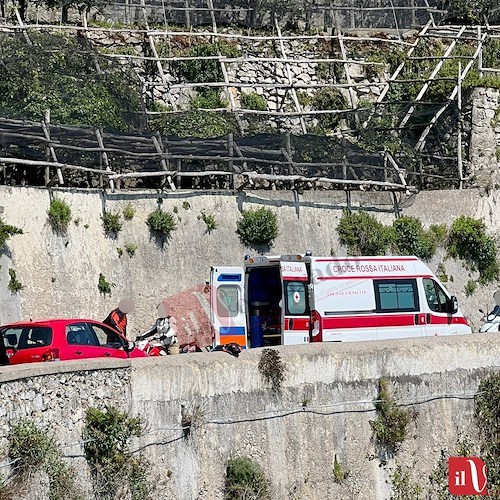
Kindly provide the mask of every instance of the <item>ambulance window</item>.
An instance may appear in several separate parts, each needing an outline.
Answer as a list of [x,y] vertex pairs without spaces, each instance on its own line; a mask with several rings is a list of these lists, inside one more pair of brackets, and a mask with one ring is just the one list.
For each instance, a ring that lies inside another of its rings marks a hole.
[[219,317],[234,317],[238,315],[239,291],[238,286],[232,285],[222,285],[217,288],[216,297],[217,295],[217,313]]
[[306,295],[305,284],[302,282],[285,282],[286,306],[286,314],[293,315],[303,315],[306,311]]
[[376,302],[377,312],[414,311],[418,310],[418,306],[416,280],[374,280]]
[[425,293],[428,305],[431,310],[435,312],[440,312],[447,313],[447,304],[448,300],[447,296],[440,286],[434,280],[427,278],[423,278],[423,284]]

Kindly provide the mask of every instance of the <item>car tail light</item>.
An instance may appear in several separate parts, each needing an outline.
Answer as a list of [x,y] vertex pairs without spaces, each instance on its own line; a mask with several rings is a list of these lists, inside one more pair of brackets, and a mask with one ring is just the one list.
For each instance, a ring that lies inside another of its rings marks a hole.
[[322,323],[322,319],[319,313],[314,310],[311,315],[312,324],[311,339],[312,342],[322,342],[323,340]]
[[53,348],[43,353],[42,357],[42,361],[58,361],[60,360],[59,349],[57,348]]

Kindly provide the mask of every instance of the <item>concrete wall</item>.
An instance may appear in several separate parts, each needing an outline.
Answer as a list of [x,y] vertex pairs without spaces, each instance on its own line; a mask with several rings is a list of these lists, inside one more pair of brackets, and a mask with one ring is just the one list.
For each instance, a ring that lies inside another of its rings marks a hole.
[[[113,193],[81,190],[53,190],[0,186],[0,206],[4,207],[3,220],[24,230],[24,234],[12,237],[0,255],[0,324],[23,319],[49,317],[88,317],[102,320],[123,296],[131,296],[138,306],[129,317],[130,337],[144,331],[154,319],[157,304],[164,298],[171,305],[172,311],[180,320],[182,339],[199,339],[201,343],[209,343],[208,296],[203,290],[212,265],[240,265],[246,253],[256,253],[241,244],[235,231],[242,209],[264,206],[276,211],[281,231],[271,252],[276,254],[300,252],[310,249],[316,255],[345,255],[345,249],[340,247],[335,229],[347,203],[345,192],[313,191],[298,195],[291,192],[266,191],[233,193],[173,192],[168,193],[123,191]],[[483,219],[494,237],[499,232],[498,193],[483,194],[478,190],[423,192],[411,197],[401,196],[397,204],[401,214],[418,216],[426,226],[435,223],[445,223],[449,226],[458,215],[463,214]],[[498,284],[478,288],[470,298],[465,297],[464,287],[468,280],[477,277],[461,263],[446,259],[442,250],[429,264],[434,271],[441,262],[450,278],[446,286],[458,297],[462,307],[474,326],[479,327],[480,314],[477,308],[492,304],[492,295]],[[162,196],[164,210],[177,210],[178,227],[163,247],[152,237],[146,224],[148,214],[158,206],[157,199]],[[352,193],[351,205],[370,210],[382,221],[389,224],[394,220],[394,203],[389,193]],[[52,195],[60,197],[71,205],[73,220],[66,236],[55,235],[47,222],[47,213]],[[105,236],[100,217],[103,210],[120,211],[129,202],[136,208],[136,214],[132,221],[126,221],[116,240]],[[208,235],[204,221],[197,219],[202,210],[216,216],[220,226]],[[8,290],[9,268],[13,268],[25,288],[14,294]],[[111,295],[100,295],[97,285],[100,272],[113,284]],[[120,258],[116,248],[124,248],[128,242],[138,245],[136,256],[130,257],[125,250]],[[183,208],[183,202],[188,202],[189,208]]]
[[[476,334],[456,337],[342,344],[337,343],[279,347],[286,374],[281,393],[274,393],[260,375],[258,367],[262,349],[243,352],[238,359],[221,352],[132,360],[98,360],[13,366],[0,368],[0,443],[4,451],[10,423],[26,415],[52,429],[71,464],[77,467],[87,498],[91,498],[81,440],[84,413],[86,408],[111,404],[145,420],[147,432],[132,444],[132,449],[141,451],[152,463],[151,476],[160,481],[155,499],[222,499],[225,463],[231,456],[246,455],[260,463],[271,480],[274,499],[389,499],[392,471],[397,464],[411,472],[411,480],[427,489],[429,476],[437,467],[441,450],[453,454],[459,440],[469,437],[475,445],[473,452],[478,452],[472,399],[481,380],[500,366],[500,334]],[[377,397],[377,384],[381,376],[389,377],[399,403],[407,404],[412,414],[408,435],[396,456],[387,456],[375,445],[370,421],[376,417],[372,400]],[[188,440],[183,437],[181,423],[181,407],[198,415]],[[349,476],[342,484],[335,483],[332,470],[335,457]],[[38,490],[39,498],[46,498],[46,492]]]

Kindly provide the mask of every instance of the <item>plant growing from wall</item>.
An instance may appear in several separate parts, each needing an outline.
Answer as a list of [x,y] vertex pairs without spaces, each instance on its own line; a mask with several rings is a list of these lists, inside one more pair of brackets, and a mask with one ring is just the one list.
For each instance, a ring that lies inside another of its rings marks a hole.
[[374,216],[365,212],[352,212],[345,209],[336,229],[339,236],[340,243],[346,247],[350,255],[384,255],[391,241],[392,235],[390,229],[386,228],[383,224],[377,221]]
[[135,215],[136,211],[133,205],[129,202],[123,209],[122,213],[125,220],[129,221],[133,219]]
[[203,209],[200,214],[197,218],[199,221],[200,219],[205,223],[206,227],[206,233],[210,233],[218,227],[218,222],[214,215],[212,214],[207,214]]
[[160,207],[151,212],[148,216],[146,223],[151,231],[156,233],[167,239],[171,237],[171,233],[177,228],[177,224],[173,213],[163,211]]
[[391,477],[391,481],[392,491],[391,500],[421,500],[423,491],[423,487],[419,484],[411,481],[410,470],[408,467],[402,467],[401,465],[397,465],[392,472]]
[[10,277],[8,285],[8,289],[13,293],[17,293],[18,292],[24,288],[23,284],[17,279],[16,271],[14,269],[10,268],[9,268],[8,272]]
[[397,219],[393,222],[393,242],[399,254],[404,255],[414,255],[427,262],[434,255],[436,248],[436,242],[432,234],[424,229],[420,220],[414,217],[404,216]]
[[242,456],[233,458],[227,461],[226,470],[224,500],[237,500],[248,499],[271,500],[270,483],[259,464],[247,457]]
[[8,239],[15,235],[23,234],[23,230],[15,226],[10,225],[5,223],[2,217],[0,217],[0,250],[4,248]]
[[91,471],[96,498],[121,498],[128,497],[134,500],[141,500],[149,497],[152,492],[151,485],[147,483],[146,474],[148,463],[144,458],[132,455],[129,449],[129,442],[132,437],[141,437],[143,430],[143,421],[139,418],[134,418],[114,407],[110,406],[104,409],[90,408],[86,411],[83,433],[84,449],[86,459]]
[[114,284],[107,281],[105,277],[101,272],[99,275],[98,286],[99,292],[105,295],[107,294],[111,294],[111,289]]
[[106,236],[116,237],[123,227],[123,224],[121,220],[121,216],[118,212],[114,213],[112,212],[104,211],[101,218],[103,225],[104,232]]
[[50,224],[54,232],[61,234],[65,234],[72,219],[71,208],[65,201],[58,198],[54,198],[50,204],[49,210],[47,211],[49,224]]
[[478,388],[477,393],[474,399],[474,416],[480,436],[480,441],[481,455],[488,465],[488,489],[491,495],[500,492],[500,411],[500,373],[496,372],[491,374],[482,380]]
[[259,373],[266,383],[270,385],[274,393],[277,393],[281,391],[282,384],[285,379],[285,366],[278,351],[274,349],[267,348],[262,351],[259,361],[258,366]]
[[123,255],[123,248],[119,247],[117,247],[117,252],[119,257],[121,258]]
[[11,426],[9,437],[9,458],[16,463],[13,474],[10,480],[16,487],[18,491],[22,490],[22,485],[27,483],[34,473],[41,470],[47,474],[49,482],[49,500],[79,500],[83,498],[75,483],[76,472],[62,459],[62,454],[54,439],[47,430],[36,426],[31,420],[23,419]]
[[336,454],[334,458],[333,469],[333,476],[334,482],[339,484],[343,483],[345,479],[349,476],[349,472],[344,470],[337,458]]
[[464,290],[466,297],[469,297],[473,295],[477,287],[477,283],[476,281],[471,279],[466,283]]
[[135,243],[130,242],[125,244],[125,249],[130,257],[133,257],[135,254],[138,248],[138,245]]
[[377,399],[373,402],[377,413],[377,419],[370,421],[378,443],[395,453],[406,437],[407,433],[407,429],[410,419],[410,415],[408,411],[397,406],[395,399],[389,388],[389,380],[384,377],[379,379]]
[[242,93],[240,96],[240,100],[242,108],[253,110],[267,111],[267,102],[263,96],[254,92],[250,93]]
[[198,403],[194,403],[189,405],[181,405],[181,422],[182,430],[184,438],[188,438],[191,434],[191,431],[197,426],[201,424],[205,416],[206,412],[204,408]]
[[255,246],[266,245],[270,247],[279,234],[278,221],[276,213],[267,208],[263,207],[256,209],[243,210],[241,219],[237,223],[237,233],[242,243],[247,246]]
[[448,254],[454,258],[459,258],[466,261],[472,269],[479,272],[479,282],[483,284],[493,281],[499,277],[500,273],[500,266],[497,257],[497,251],[495,241],[492,237],[486,234],[486,227],[483,221],[466,216],[461,216],[453,222],[449,235],[447,245]]

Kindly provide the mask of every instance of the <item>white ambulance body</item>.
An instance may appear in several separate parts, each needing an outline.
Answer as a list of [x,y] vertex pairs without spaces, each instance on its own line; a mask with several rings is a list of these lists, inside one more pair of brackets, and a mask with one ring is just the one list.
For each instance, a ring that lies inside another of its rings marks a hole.
[[329,341],[355,341],[425,336],[464,334],[472,332],[458,306],[456,298],[452,297],[428,267],[415,256],[346,257],[316,257],[307,255],[295,255],[246,257],[244,267],[211,267],[211,320],[214,345],[236,342],[245,347],[255,347]]

